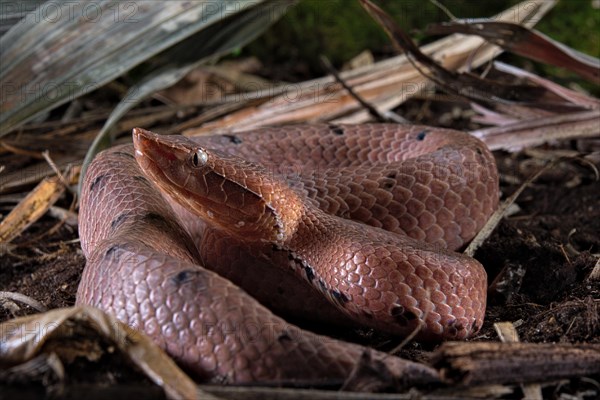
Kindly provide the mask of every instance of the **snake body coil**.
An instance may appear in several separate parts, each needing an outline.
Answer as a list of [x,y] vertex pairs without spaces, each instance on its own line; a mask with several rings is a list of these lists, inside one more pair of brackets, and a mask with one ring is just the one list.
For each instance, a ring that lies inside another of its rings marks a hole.
[[[497,206],[498,180],[493,156],[483,144],[467,134],[431,127],[383,125],[318,125],[271,128],[237,134],[191,139],[178,136],[161,136],[135,128],[133,145],[112,149],[99,155],[89,168],[83,186],[80,216],[80,237],[88,261],[77,296],[78,303],[94,305],[112,313],[125,322],[146,332],[179,362],[202,378],[231,382],[279,382],[291,380],[345,379],[365,349],[306,332],[285,323],[230,281],[200,266],[204,265],[240,285],[253,296],[283,312],[296,311],[308,317],[320,310],[325,317],[358,323],[395,334],[406,334],[416,329],[423,339],[466,338],[480,329],[485,311],[487,277],[481,265],[473,259],[453,252],[472,238]],[[428,381],[436,374],[424,367],[373,352],[394,375],[415,374]]]

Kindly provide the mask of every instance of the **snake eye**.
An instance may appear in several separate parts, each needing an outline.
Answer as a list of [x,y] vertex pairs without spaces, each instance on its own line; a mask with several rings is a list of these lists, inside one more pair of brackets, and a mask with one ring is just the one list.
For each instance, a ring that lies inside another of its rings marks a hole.
[[208,154],[204,150],[200,149],[197,149],[192,155],[191,159],[191,163],[193,167],[200,167],[204,166],[207,162],[208,158]]

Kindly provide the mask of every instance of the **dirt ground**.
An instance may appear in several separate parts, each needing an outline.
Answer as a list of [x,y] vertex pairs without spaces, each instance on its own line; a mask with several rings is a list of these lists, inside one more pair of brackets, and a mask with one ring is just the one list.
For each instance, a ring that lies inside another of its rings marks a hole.
[[[476,258],[487,268],[490,286],[487,312],[484,327],[474,341],[498,340],[492,324],[502,321],[513,321],[522,342],[600,343],[600,282],[587,279],[597,260],[594,255],[600,253],[600,186],[589,163],[573,158],[560,164],[528,187],[517,200],[518,210],[503,220],[493,234],[476,253]],[[0,259],[0,291],[18,292],[36,299],[50,309],[74,305],[77,287],[85,261],[79,246],[77,229],[46,216],[27,230],[14,243],[9,252]],[[496,152],[496,158],[501,177],[501,190],[503,198],[507,197],[525,180],[545,163],[539,155],[523,152],[515,154]],[[361,332],[341,333],[327,328],[327,333],[366,343],[385,350],[394,347],[399,341],[395,338],[383,337],[368,331]],[[434,347],[410,342],[402,352],[403,357],[424,360]],[[16,309],[5,304],[0,309],[0,321],[35,312],[26,306]],[[109,381],[128,382],[129,375],[111,372]],[[551,149],[574,150],[582,143],[560,143]],[[561,390],[573,393],[582,382],[570,382],[570,387],[563,385]],[[6,215],[15,204],[0,204],[2,215]],[[59,205],[68,208],[72,198],[68,193]],[[422,110],[422,104],[413,104],[415,110]],[[449,125],[460,125],[460,121],[450,121]],[[97,368],[96,373],[108,378]],[[421,123],[433,122],[425,118]]]

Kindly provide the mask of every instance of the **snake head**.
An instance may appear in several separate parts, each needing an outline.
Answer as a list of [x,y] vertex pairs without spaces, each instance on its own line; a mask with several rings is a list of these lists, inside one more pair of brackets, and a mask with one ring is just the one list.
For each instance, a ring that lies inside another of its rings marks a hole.
[[286,184],[260,166],[220,151],[204,148],[188,137],[160,135],[135,127],[133,134],[136,160],[145,174],[165,193],[194,214],[225,231],[246,241],[260,241],[273,243],[283,243],[294,232],[303,211],[302,203],[296,194]]

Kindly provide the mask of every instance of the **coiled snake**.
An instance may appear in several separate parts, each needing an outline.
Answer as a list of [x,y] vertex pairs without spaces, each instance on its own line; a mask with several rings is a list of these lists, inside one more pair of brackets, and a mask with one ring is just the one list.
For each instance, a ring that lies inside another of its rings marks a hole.
[[[234,383],[330,380],[344,380],[364,351],[363,347],[312,334],[287,323],[253,299],[272,306],[280,313],[295,311],[308,318],[320,318],[364,325],[403,336],[417,328],[422,339],[466,338],[480,329],[485,311],[487,277],[478,261],[454,252],[473,237],[498,205],[498,178],[493,157],[483,143],[465,133],[421,126],[320,124],[261,129],[238,134],[196,138],[157,135],[141,129],[133,129],[134,146],[120,146],[101,153],[90,166],[83,185],[80,209],[80,236],[87,263],[77,295],[77,303],[97,306],[145,332],[187,369],[201,379]],[[423,366],[373,351],[372,355],[397,377],[418,375],[426,381],[435,379],[435,372]]]

